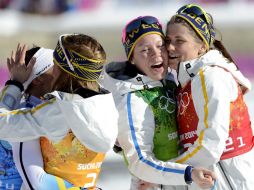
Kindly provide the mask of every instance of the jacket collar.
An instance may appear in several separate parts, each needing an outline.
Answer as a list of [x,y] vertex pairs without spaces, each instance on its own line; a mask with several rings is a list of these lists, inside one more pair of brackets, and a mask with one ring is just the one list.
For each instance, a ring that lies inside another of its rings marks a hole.
[[197,75],[200,69],[205,66],[218,66],[226,69],[227,71],[231,66],[231,70],[237,70],[237,69],[234,63],[231,63],[222,55],[220,51],[216,50],[210,50],[205,54],[195,59],[179,63],[178,74],[178,79],[179,83],[183,86],[186,85],[187,82]]
[[[153,88],[158,86],[162,86],[162,85],[161,81],[156,81],[144,75],[127,62],[113,62],[106,65],[103,70],[101,76],[99,80],[99,84],[104,88],[108,90],[113,93],[121,94],[121,95],[138,90],[141,90],[149,88]],[[132,70],[133,71],[128,71],[128,70]]]
[[220,51],[216,50],[211,50],[207,52],[207,53],[200,57],[192,60],[179,63],[178,74],[178,80],[181,85],[181,86],[185,86],[190,80],[196,76],[201,68],[208,66],[217,66],[222,68],[231,73],[232,75],[240,85],[244,87],[246,92],[250,90],[251,88],[251,84],[249,80],[243,76],[243,75],[234,63],[230,62],[224,57]]

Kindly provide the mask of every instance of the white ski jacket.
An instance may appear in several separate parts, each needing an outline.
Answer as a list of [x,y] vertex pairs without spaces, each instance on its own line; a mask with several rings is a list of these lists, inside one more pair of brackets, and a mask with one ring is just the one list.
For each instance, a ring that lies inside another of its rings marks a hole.
[[[233,63],[230,63],[218,50],[210,50],[208,53],[197,59],[180,63],[178,78],[182,88],[178,96],[178,119],[180,131],[180,138],[186,151],[174,160],[179,163],[190,164],[194,166],[202,166],[215,171],[218,177],[218,183],[216,189],[221,190],[252,190],[254,187],[254,166],[253,134],[250,127],[250,122],[247,109],[240,96],[251,89],[251,83],[242,74]],[[245,131],[234,133],[229,136],[232,127],[231,122],[237,120],[235,126],[241,127]],[[231,104],[240,97],[241,105],[235,110]],[[192,184],[190,189],[196,190],[199,189],[195,184]],[[242,152],[245,154],[236,154],[239,156],[234,156],[234,151]],[[195,142],[191,142],[190,138],[196,138]],[[196,125],[195,130],[192,130],[192,125]],[[246,114],[235,119],[242,113]],[[235,112],[233,117],[232,115],[233,110]],[[189,107],[193,105],[193,109]],[[249,141],[244,141],[249,138]]]
[[[153,183],[169,185],[182,185],[186,184],[184,177],[185,170],[188,165],[171,162],[166,162],[156,159],[153,153],[153,142],[155,127],[155,120],[154,113],[145,101],[139,96],[137,92],[158,87],[164,88],[161,81],[154,81],[144,75],[138,74],[131,76],[125,74],[126,62],[120,63],[111,63],[107,65],[102,73],[102,77],[100,84],[106,89],[113,93],[116,105],[119,113],[118,130],[118,136],[117,138],[120,145],[124,152],[125,157],[127,161],[129,171],[134,175],[139,178]],[[173,80],[172,74],[169,74],[166,80]],[[169,109],[164,111],[170,111]]]
[[19,105],[21,97],[21,93],[18,87],[12,85],[8,85],[0,92],[0,138],[12,142],[21,142],[39,138],[39,137],[44,136],[53,141],[63,139],[70,129],[80,141],[83,144],[90,149],[97,152],[106,152],[113,147],[117,134],[117,122],[118,114],[113,99],[112,94],[103,94],[97,95],[87,98],[83,98],[76,94],[62,93],[63,97],[62,100],[55,98],[48,100],[32,109],[27,108],[10,111],[15,105]]

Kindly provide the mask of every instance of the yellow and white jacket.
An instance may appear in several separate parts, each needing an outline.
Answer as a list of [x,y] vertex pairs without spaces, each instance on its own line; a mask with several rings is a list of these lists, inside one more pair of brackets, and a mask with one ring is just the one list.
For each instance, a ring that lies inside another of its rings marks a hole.
[[[155,122],[155,113],[150,106],[139,93],[146,91],[154,92],[150,98],[165,115],[171,115],[167,112],[173,111],[170,106],[170,99],[162,94],[161,94],[160,89],[166,90],[161,81],[155,81],[144,75],[135,73],[132,77],[132,73],[127,75],[126,73],[135,68],[129,68],[132,64],[125,62],[117,63],[113,62],[108,64],[102,73],[102,79],[100,83],[103,87],[113,93],[118,111],[119,111],[118,131],[119,131],[117,139],[125,155],[125,159],[128,163],[128,168],[131,173],[140,179],[154,183],[168,185],[185,185],[186,183],[184,177],[185,172],[188,165],[186,164],[180,164],[172,162],[162,161],[155,157],[155,154],[153,153],[155,128],[160,126]],[[165,80],[172,80],[172,74],[168,74]],[[161,98],[165,98],[165,103],[160,101],[157,102],[157,99],[161,100]],[[171,119],[167,118],[168,122],[172,122],[175,118]],[[173,89],[167,89],[168,91]],[[164,130],[162,133],[166,133]]]
[[0,96],[0,138],[12,142],[20,142],[35,139],[43,136],[53,141],[58,141],[65,137],[67,133],[71,130],[73,133],[81,143],[91,150],[97,152],[106,152],[113,147],[117,134],[117,125],[118,113],[115,106],[112,94],[108,94],[96,95],[85,99],[76,94],[62,93],[62,100],[55,98],[53,98],[33,108],[27,108],[10,111],[11,107],[14,107],[20,103],[21,95],[20,89],[12,85],[8,85],[1,91]]
[[[174,160],[178,163],[190,164],[194,166],[203,166],[215,171],[218,177],[218,184],[216,189],[223,190],[227,189],[250,190],[254,188],[254,181],[252,176],[254,175],[254,164],[253,159],[254,155],[253,142],[253,134],[247,108],[244,102],[242,95],[251,89],[251,84],[248,79],[243,76],[234,63],[230,63],[218,50],[211,50],[199,58],[193,60],[180,63],[178,77],[181,88],[178,93],[178,120],[180,139],[186,151]],[[199,189],[194,183],[189,189]]]

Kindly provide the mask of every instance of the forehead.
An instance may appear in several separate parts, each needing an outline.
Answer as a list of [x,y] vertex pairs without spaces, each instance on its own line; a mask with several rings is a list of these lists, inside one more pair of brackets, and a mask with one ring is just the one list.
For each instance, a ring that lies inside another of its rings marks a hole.
[[173,36],[171,37],[179,36],[183,37],[186,36],[186,37],[191,35],[191,33],[188,27],[180,23],[176,23],[172,24],[169,24],[167,28],[167,36]]
[[147,35],[143,36],[145,37],[141,37],[141,39],[139,39],[136,45],[136,47],[151,45],[152,45],[163,42],[163,38],[160,35],[156,34],[149,34]]

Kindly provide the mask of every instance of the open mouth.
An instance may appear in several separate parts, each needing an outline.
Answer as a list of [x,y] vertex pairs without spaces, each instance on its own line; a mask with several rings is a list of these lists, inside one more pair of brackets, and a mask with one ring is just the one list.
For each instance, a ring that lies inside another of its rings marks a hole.
[[153,68],[159,68],[163,67],[163,63],[159,63],[161,64],[157,64],[150,66]]
[[178,58],[178,56],[175,56],[169,55],[169,59],[173,60]]

